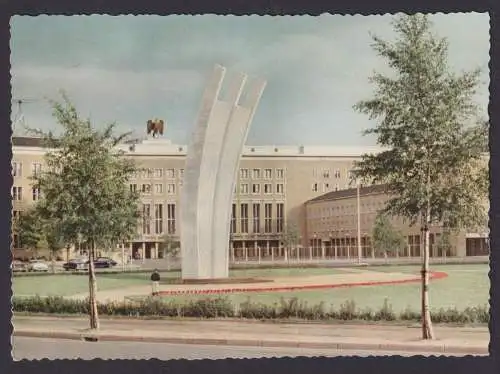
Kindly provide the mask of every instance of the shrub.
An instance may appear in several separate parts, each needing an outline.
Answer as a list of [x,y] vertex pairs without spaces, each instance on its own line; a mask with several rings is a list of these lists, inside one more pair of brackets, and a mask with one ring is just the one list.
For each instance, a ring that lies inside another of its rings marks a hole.
[[[98,311],[101,315],[135,317],[189,317],[209,319],[218,318],[234,318],[266,320],[278,320],[297,319],[317,321],[334,320],[393,321],[397,320],[419,322],[421,313],[408,308],[396,315],[387,299],[378,310],[367,308],[361,310],[357,308],[354,301],[348,300],[337,309],[332,304],[327,312],[324,302],[315,305],[311,305],[296,298],[283,299],[271,305],[253,302],[249,298],[239,305],[235,305],[226,297],[212,297],[194,300],[182,303],[177,301],[167,301],[153,297],[136,298],[121,302],[97,303]],[[13,296],[12,300],[13,312],[57,314],[88,314],[88,300],[68,299],[59,296],[39,297],[17,297]],[[431,311],[431,319],[437,323],[489,323],[489,309],[487,305],[475,307],[469,307],[462,311],[453,308]]]

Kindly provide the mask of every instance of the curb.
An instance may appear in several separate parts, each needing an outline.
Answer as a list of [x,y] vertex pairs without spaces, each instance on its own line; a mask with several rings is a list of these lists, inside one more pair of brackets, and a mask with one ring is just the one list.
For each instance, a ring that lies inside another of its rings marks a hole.
[[168,337],[135,336],[115,335],[107,333],[90,333],[80,332],[13,330],[13,336],[22,337],[77,340],[83,341],[122,342],[164,343],[175,344],[206,345],[229,346],[261,347],[292,348],[325,349],[330,349],[340,351],[345,350],[390,351],[441,354],[451,354],[484,355],[488,355],[488,347],[470,346],[451,346],[444,344],[437,344],[429,346],[423,344],[387,343],[366,343],[361,342],[357,343],[345,342],[303,342],[243,339],[184,338]]
[[[207,289],[178,290],[166,291],[168,290],[159,291],[159,296],[186,295],[195,294],[193,295],[214,294],[236,293],[257,292],[276,292],[302,290],[323,289],[341,288],[367,286],[382,285],[392,285],[412,283],[421,281],[421,277],[400,280],[382,281],[358,282],[331,284],[319,284],[296,286],[287,286],[248,288],[241,287],[235,288]],[[448,274],[444,272],[437,271],[435,272],[430,272],[430,279],[434,280],[446,278]]]

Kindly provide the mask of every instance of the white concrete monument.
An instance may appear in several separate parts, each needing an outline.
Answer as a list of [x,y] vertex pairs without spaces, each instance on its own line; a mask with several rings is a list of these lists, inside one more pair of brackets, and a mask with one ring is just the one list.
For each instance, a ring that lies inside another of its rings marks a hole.
[[205,89],[195,129],[186,159],[183,189],[181,196],[180,224],[182,266],[182,279],[216,279],[228,277],[229,257],[229,239],[233,193],[241,154],[252,119],[266,84],[264,80],[254,80],[246,92],[244,101],[242,95],[247,79],[246,74],[240,74],[227,86],[225,101],[220,98],[221,89],[225,74],[225,67],[216,65]]

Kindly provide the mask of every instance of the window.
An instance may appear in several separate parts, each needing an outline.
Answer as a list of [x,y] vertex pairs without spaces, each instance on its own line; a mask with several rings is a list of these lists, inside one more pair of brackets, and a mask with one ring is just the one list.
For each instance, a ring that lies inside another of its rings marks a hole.
[[279,233],[283,232],[284,222],[284,203],[278,203],[277,206],[277,223],[276,232]]
[[241,233],[248,233],[248,204],[244,203],[240,205],[240,213],[241,221],[240,219],[241,227]]
[[264,178],[267,179],[272,179],[272,169],[264,169]]
[[162,194],[163,192],[163,184],[155,184],[155,194]]
[[181,179],[184,177],[184,169],[179,169],[178,177]]
[[129,184],[130,191],[133,192],[137,192],[137,184]]
[[340,169],[336,169],[334,173],[334,177],[336,178],[340,178],[341,176]]
[[39,200],[41,196],[40,193],[40,188],[36,187],[33,187],[32,190],[32,200],[35,201]]
[[248,194],[248,184],[240,184],[240,194]]
[[154,206],[155,212],[155,234],[162,234],[163,232],[163,204],[155,204],[155,208]]
[[143,179],[149,179],[153,177],[153,169],[149,168],[145,168],[147,169],[143,169],[141,174]]
[[330,178],[330,170],[328,169],[324,169],[323,172],[323,178]]
[[276,169],[276,178],[279,179],[283,179],[284,177],[284,169],[283,169],[279,168],[281,169]]
[[154,171],[154,177],[157,178],[162,178],[163,176],[163,169],[161,168],[155,168]]
[[339,189],[339,184],[335,184],[335,188],[334,186],[335,191],[338,191]]
[[267,183],[265,184],[264,185],[264,193],[267,194],[272,194],[272,184],[268,183]]
[[330,184],[328,183],[324,183],[323,187],[323,191],[326,192],[330,189]]
[[150,194],[151,192],[151,184],[142,184],[141,188],[141,192],[144,194]]
[[167,230],[168,234],[175,234],[176,232],[176,205],[174,204],[167,204]]
[[253,233],[260,233],[260,204],[256,203],[254,203],[253,206],[253,225],[252,229]]
[[248,179],[248,171],[249,173],[248,169],[240,169],[240,179]]
[[142,211],[143,219],[143,229],[142,231],[144,235],[150,235],[151,231],[150,222],[151,224],[151,208],[150,204],[143,204],[143,213]]
[[14,186],[12,188],[12,200],[13,200],[17,201],[22,200],[22,187],[18,187]]
[[231,220],[230,231],[231,233],[235,233],[236,231],[236,226],[237,228],[236,221],[236,204],[232,204],[231,216]]
[[252,179],[260,179],[261,177],[261,170],[256,168],[252,170]]
[[21,177],[22,175],[22,163],[18,162],[12,162],[12,176],[15,177]]
[[272,204],[268,203],[266,203],[264,207],[265,207],[265,211],[264,224],[264,232],[267,233],[271,233],[272,231]]
[[260,194],[260,184],[252,184],[252,193],[255,194]]
[[171,183],[169,184],[167,184],[167,193],[173,195],[171,194],[175,194],[175,184]]
[[276,186],[276,193],[281,194],[285,193],[284,192],[284,184],[280,183],[279,182]]
[[170,169],[166,169],[166,177],[170,179],[176,178],[175,177],[175,170],[171,168]]
[[40,175],[42,168],[42,164],[40,163],[33,163],[32,166],[32,174],[33,176],[37,176]]

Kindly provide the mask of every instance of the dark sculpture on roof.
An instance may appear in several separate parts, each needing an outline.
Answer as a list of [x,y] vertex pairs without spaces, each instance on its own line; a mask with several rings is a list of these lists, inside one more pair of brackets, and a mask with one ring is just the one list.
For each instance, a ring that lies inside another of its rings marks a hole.
[[151,134],[155,138],[159,136],[159,135],[163,135],[164,129],[164,121],[160,119],[156,119],[152,120],[148,120],[147,123],[147,135]]

